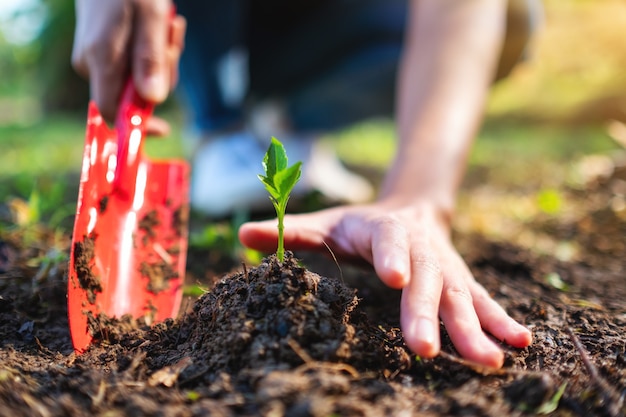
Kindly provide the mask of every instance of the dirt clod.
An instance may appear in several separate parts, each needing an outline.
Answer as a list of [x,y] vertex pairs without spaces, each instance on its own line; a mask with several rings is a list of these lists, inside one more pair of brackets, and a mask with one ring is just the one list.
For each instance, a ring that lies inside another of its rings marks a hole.
[[96,237],[88,236],[84,236],[83,240],[74,243],[74,249],[73,253],[74,257],[74,268],[81,288],[87,292],[88,301],[92,304],[94,304],[96,299],[96,293],[102,292],[102,288],[100,279],[92,270],[94,258],[95,242]]
[[181,205],[178,209],[174,211],[173,216],[172,222],[172,226],[178,235],[178,236],[182,236],[186,235],[186,232],[188,228],[189,218],[189,207],[185,205]]
[[139,269],[141,274],[149,279],[146,289],[150,292],[157,294],[169,288],[169,281],[172,279],[178,278],[178,274],[172,267],[172,266],[164,261],[154,263],[142,262]]
[[138,228],[144,231],[149,238],[154,238],[156,234],[155,227],[159,225],[160,221],[158,217],[158,212],[155,210],[151,210],[143,217],[141,219],[138,224]]
[[109,197],[108,195],[104,195],[99,201],[98,203],[99,211],[100,214],[104,214],[105,213],[108,206],[109,201]]

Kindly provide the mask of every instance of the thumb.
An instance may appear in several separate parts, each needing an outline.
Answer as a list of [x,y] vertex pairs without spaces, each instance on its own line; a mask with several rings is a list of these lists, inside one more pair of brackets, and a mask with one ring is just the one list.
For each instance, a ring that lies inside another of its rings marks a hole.
[[[334,216],[322,216],[320,211],[319,213],[292,215],[286,215],[284,221],[284,233],[285,245],[288,249],[295,250],[316,250],[324,247],[324,239],[328,236]],[[276,250],[278,236],[277,219],[245,223],[240,228],[238,234],[240,240],[243,245],[253,249],[267,252]]]
[[132,66],[134,83],[140,96],[149,101],[159,103],[165,100],[169,91],[169,69],[167,63],[167,46],[169,31],[170,2],[165,0],[155,0],[147,2],[140,2],[136,10],[136,16],[135,37]]

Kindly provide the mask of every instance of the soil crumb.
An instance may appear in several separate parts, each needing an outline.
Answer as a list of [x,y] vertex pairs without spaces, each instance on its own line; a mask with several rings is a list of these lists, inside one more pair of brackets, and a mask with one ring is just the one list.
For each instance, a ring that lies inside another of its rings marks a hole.
[[178,209],[174,211],[172,220],[172,224],[174,229],[179,236],[184,236],[187,234],[189,219],[189,207],[186,205],[181,205]]
[[87,312],[88,326],[88,330],[93,338],[93,343],[115,344],[120,342],[126,338],[136,330],[141,329],[147,330],[147,324],[143,318],[134,318],[130,315],[125,315],[119,318],[110,317],[103,313],[94,316],[92,312]]
[[100,214],[104,214],[105,213],[108,206],[109,201],[109,197],[108,195],[104,195],[99,201],[98,206],[99,204],[99,210]]
[[95,236],[84,236],[82,241],[75,242],[73,254],[74,256],[74,268],[81,288],[87,292],[88,301],[92,304],[94,304],[96,300],[96,293],[102,292],[102,287],[100,279],[97,275],[94,274],[92,269],[95,253]]
[[158,216],[157,210],[151,210],[139,221],[138,226],[139,229],[144,231],[149,238],[154,238],[156,234],[155,229],[160,223]]
[[149,279],[146,289],[150,292],[156,294],[169,288],[169,281],[172,279],[178,278],[178,274],[172,267],[172,266],[164,261],[154,263],[142,262],[140,266],[140,273]]

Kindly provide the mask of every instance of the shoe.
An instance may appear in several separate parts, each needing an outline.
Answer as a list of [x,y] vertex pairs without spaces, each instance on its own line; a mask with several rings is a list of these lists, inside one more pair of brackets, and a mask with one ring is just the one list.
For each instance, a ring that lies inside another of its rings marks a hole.
[[[262,161],[269,144],[262,144],[251,132],[244,131],[226,135],[200,145],[192,159],[191,205],[194,210],[213,217],[223,217],[237,211],[272,208],[268,194],[257,175],[263,173]],[[293,192],[293,196],[300,197],[317,190],[322,196],[339,203],[362,203],[370,200],[374,194],[374,190],[367,180],[347,170],[340,162],[332,149],[318,140],[309,139],[297,140],[290,138],[279,138],[284,145],[291,164],[297,161],[303,161],[302,175]]]

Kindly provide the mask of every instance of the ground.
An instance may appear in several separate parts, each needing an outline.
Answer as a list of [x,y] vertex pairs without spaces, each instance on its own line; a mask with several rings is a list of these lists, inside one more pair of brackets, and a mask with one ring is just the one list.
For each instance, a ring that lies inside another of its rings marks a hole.
[[454,239],[476,277],[509,313],[532,330],[534,343],[524,350],[503,346],[507,357],[501,370],[484,369],[460,359],[443,330],[443,353],[435,359],[421,359],[405,348],[398,322],[399,292],[385,288],[371,270],[336,263],[329,257],[305,253],[290,254],[282,265],[271,255],[257,266],[236,263],[227,254],[208,254],[192,245],[188,266],[190,283],[208,287],[200,298],[187,297],[180,317],[151,327],[127,319],[102,325],[95,335],[99,342],[83,355],[73,353],[67,326],[66,291],[68,235],[41,227],[3,229],[0,253],[0,415],[25,416],[149,415],[186,416],[198,415],[381,416],[507,415],[624,416],[626,389],[626,257],[626,210],[619,203],[625,194],[626,164],[617,153],[609,170],[595,170],[580,187],[566,187],[557,195],[573,207],[559,216],[536,217],[522,228],[532,235],[569,244],[569,256],[556,244],[553,253],[467,231],[460,225]]

